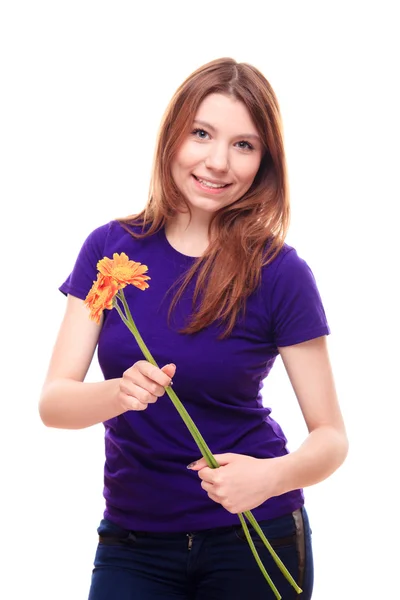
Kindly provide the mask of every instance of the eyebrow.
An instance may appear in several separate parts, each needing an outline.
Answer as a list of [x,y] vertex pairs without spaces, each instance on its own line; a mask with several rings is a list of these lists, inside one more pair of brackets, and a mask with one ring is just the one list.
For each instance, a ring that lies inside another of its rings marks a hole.
[[[201,125],[214,132],[216,131],[216,128],[208,122],[197,119],[196,120],[195,118],[194,123]],[[243,138],[248,138],[255,139],[259,141],[261,141],[259,135],[251,133],[247,133],[243,134],[240,134],[234,137]]]

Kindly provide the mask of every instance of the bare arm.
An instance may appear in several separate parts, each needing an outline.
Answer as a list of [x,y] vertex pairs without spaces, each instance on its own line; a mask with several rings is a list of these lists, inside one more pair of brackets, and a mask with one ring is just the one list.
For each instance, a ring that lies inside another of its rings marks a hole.
[[325,336],[313,340],[288,347],[279,348],[281,355],[308,428],[309,434],[304,442],[296,451],[282,457],[262,459],[231,453],[215,455],[216,459],[222,468],[214,469],[208,468],[204,457],[188,467],[198,472],[202,486],[211,499],[222,504],[228,511],[235,513],[251,510],[274,496],[278,496],[289,491],[313,485],[329,477],[344,462],[348,449],[348,442],[335,388]]
[[84,381],[95,351],[101,327],[89,319],[89,313],[82,300],[72,296],[68,296],[66,311],[59,331],[42,391],[39,404],[39,410],[42,421],[46,426],[67,429],[80,429],[102,422],[123,413],[127,410],[144,410],[148,404],[154,402],[163,395],[165,386],[169,385],[174,369],[170,366],[163,367],[165,372],[144,361],[140,361],[127,370],[121,378],[92,383]]
[[313,485],[329,477],[345,460],[348,450],[348,442],[344,424],[337,397],[325,336],[296,345],[278,348],[307,425],[309,434],[301,446],[289,455],[275,459],[278,490],[279,494],[291,490]]

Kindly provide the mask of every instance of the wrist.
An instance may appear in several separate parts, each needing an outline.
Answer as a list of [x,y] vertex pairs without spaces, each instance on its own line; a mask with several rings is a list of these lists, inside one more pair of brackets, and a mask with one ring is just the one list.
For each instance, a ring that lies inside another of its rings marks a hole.
[[111,407],[116,417],[122,414],[127,411],[123,404],[121,397],[121,386],[122,378],[116,378],[111,380],[113,385],[112,392],[110,396],[111,398]]
[[270,496],[280,496],[294,489],[297,489],[294,484],[293,471],[293,463],[291,459],[292,458],[290,454],[272,458],[263,459],[265,465],[266,477]]

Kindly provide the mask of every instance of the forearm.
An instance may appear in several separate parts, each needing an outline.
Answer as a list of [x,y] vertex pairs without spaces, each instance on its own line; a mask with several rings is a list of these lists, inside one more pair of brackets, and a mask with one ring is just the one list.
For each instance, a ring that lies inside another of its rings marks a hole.
[[66,379],[58,379],[44,385],[39,405],[39,413],[44,424],[49,427],[68,429],[82,429],[105,421],[122,413],[123,409],[119,407],[116,400],[119,387],[119,378],[96,383],[82,382]]
[[276,467],[276,478],[277,496],[292,490],[311,486],[325,480],[339,468],[346,458],[348,450],[348,441],[345,433],[332,427],[327,426],[318,428],[311,432],[301,446],[290,454],[274,459]]

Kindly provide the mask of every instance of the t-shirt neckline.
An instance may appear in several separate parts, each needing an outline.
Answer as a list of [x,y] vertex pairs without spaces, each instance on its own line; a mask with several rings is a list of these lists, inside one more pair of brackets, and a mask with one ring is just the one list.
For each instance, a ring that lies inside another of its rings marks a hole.
[[201,257],[195,257],[184,254],[173,247],[170,243],[166,235],[165,227],[162,227],[160,231],[160,237],[162,241],[164,246],[169,254],[170,255],[184,260],[189,263],[193,263]]

